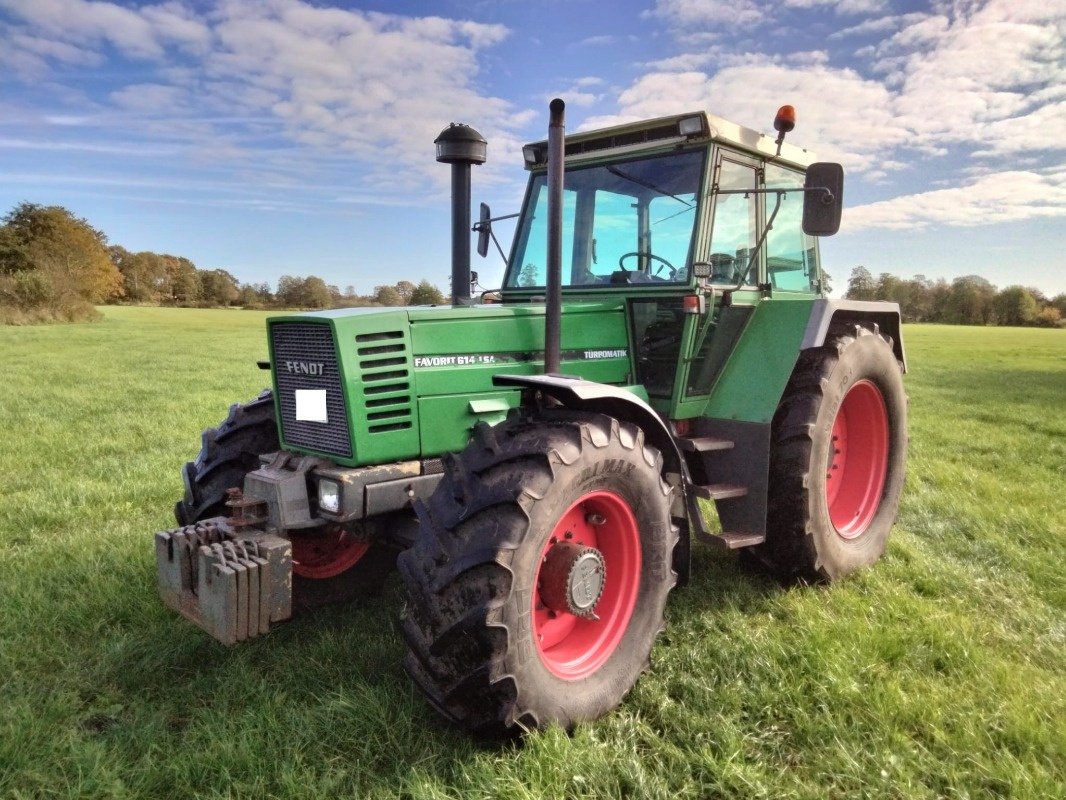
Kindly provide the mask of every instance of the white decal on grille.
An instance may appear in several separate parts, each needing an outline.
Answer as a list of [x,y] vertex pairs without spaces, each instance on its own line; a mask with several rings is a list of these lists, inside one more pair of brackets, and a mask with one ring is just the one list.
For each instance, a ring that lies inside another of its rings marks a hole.
[[323,389],[295,389],[295,420],[300,421],[305,421],[323,423],[328,423],[327,406],[327,391]]

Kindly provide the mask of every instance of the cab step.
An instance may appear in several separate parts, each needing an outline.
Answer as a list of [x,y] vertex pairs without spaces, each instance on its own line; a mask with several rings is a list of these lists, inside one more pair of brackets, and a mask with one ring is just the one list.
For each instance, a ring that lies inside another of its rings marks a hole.
[[747,486],[735,484],[720,483],[722,484],[698,485],[693,487],[695,494],[701,498],[713,500],[721,500],[746,496],[748,492]]
[[731,550],[740,549],[757,545],[764,543],[766,538],[764,534],[759,533],[737,532],[724,532],[716,534],[711,534],[703,540],[716,545]]
[[702,436],[698,437],[682,437],[677,439],[678,445],[682,451],[691,452],[703,452],[732,449],[734,446],[734,442],[730,440],[709,436]]

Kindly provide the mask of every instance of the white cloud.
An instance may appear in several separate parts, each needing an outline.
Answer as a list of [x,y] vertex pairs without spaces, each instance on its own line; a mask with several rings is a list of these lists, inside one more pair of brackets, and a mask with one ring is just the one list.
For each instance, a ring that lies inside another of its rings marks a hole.
[[1066,218],[1066,168],[1045,173],[1030,171],[1006,171],[984,175],[962,186],[897,197],[845,210],[844,224],[849,233],[869,229],[922,229],[937,225],[973,227],[997,223],[1040,218]]
[[[868,47],[865,67],[885,77],[866,76],[858,70],[832,66],[825,51],[778,56],[716,50],[685,53],[645,65],[651,70],[619,95],[619,114],[588,122],[626,120],[702,107],[762,130],[779,102],[792,102],[800,111],[801,142],[817,142],[821,155],[841,160],[850,168],[883,178],[897,149],[910,147],[934,156],[961,145],[971,147],[978,156],[1060,150],[1066,140],[1049,132],[1063,129],[1063,88],[1066,84],[1066,11],[1061,4],[1023,0],[974,0],[933,3],[932,12],[873,17],[836,35],[888,34],[879,44]],[[727,4],[686,0],[661,0],[655,12],[680,24],[710,23],[726,16]],[[836,9],[877,11],[884,3],[835,4]],[[796,7],[829,6],[828,0],[783,0]]]
[[[668,73],[658,72],[644,76],[619,95],[619,115],[589,119],[583,128],[704,109],[759,130],[770,131],[776,109],[785,101],[796,107],[798,116],[796,142],[818,142],[819,157],[842,161],[848,169],[855,171],[871,170],[879,166],[879,155],[908,135],[892,116],[890,93],[881,83],[863,78],[854,71],[820,65],[798,68],[776,63],[766,57],[759,62],[724,68],[711,77],[699,72]],[[824,102],[827,97],[834,98],[832,103]]]
[[323,150],[338,150],[363,163],[382,184],[408,188],[429,179],[439,183],[447,179],[432,157],[432,141],[448,121],[470,121],[497,146],[518,149],[514,132],[526,117],[505,100],[484,94],[477,86],[478,56],[508,36],[505,26],[434,17],[413,17],[321,7],[302,0],[224,0],[206,9],[176,0],[128,9],[109,2],[78,0],[0,0],[12,19],[13,46],[2,60],[27,75],[39,74],[48,63],[103,62],[112,47],[126,57],[150,62],[134,84],[116,88],[110,95],[112,115],[123,124],[171,137],[190,137],[190,147],[204,150],[220,134],[202,121],[223,114],[275,120],[269,130],[251,124],[229,141],[219,143],[219,153],[254,158],[256,137],[282,130],[290,140]]
[[766,15],[765,6],[755,0],[656,0],[656,7],[649,14],[660,18],[681,30],[686,30],[694,26],[704,26],[741,27],[755,24],[763,20]]
[[763,0],[656,0],[655,8],[645,15],[659,18],[667,22],[683,40],[697,33],[693,28],[726,29],[745,28],[776,19],[782,9],[798,9],[802,10],[823,9],[832,10],[839,15],[859,15],[884,13],[889,5],[889,0],[778,0],[774,3]]
[[613,44],[617,42],[617,37],[610,35],[595,35],[581,40],[576,44],[579,46],[604,46]]
[[852,26],[835,31],[828,36],[829,40],[837,40],[855,36],[860,36],[890,31],[911,25],[925,18],[926,14],[921,11],[903,15],[891,15],[871,18]]

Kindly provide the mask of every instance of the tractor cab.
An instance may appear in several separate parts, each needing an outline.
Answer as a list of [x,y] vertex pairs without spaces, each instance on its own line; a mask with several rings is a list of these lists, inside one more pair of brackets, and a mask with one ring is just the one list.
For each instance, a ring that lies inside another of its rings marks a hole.
[[[566,137],[561,233],[562,287],[564,303],[611,299],[624,308],[632,346],[630,383],[642,386],[655,410],[675,420],[701,415],[731,352],[762,299],[813,299],[825,293],[816,238],[804,228],[806,173],[814,158],[805,150],[783,142],[784,132],[792,127],[785,106],[775,123],[781,133],[778,140],[703,112],[669,117]],[[531,175],[502,287],[502,302],[524,304],[543,302],[547,278],[548,206],[547,141],[522,148]],[[831,201],[839,217],[840,188]]]

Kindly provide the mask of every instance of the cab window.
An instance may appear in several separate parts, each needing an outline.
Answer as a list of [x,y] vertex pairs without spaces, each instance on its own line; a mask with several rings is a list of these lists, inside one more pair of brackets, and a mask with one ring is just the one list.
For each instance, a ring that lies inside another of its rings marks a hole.
[[711,282],[718,284],[753,284],[756,279],[756,264],[749,264],[757,241],[757,206],[759,195],[738,193],[721,193],[757,189],[757,172],[754,166],[743,164],[723,158],[719,166],[716,190],[715,208],[709,261],[711,265]]
[[[818,285],[817,249],[813,238],[803,233],[802,228],[803,192],[795,191],[784,195],[766,242],[766,261],[769,282],[774,289],[785,291],[816,292]],[[804,177],[802,173],[773,165],[767,165],[765,170],[766,188],[795,188],[803,185]],[[767,217],[772,212],[777,196],[771,193],[765,196]]]

